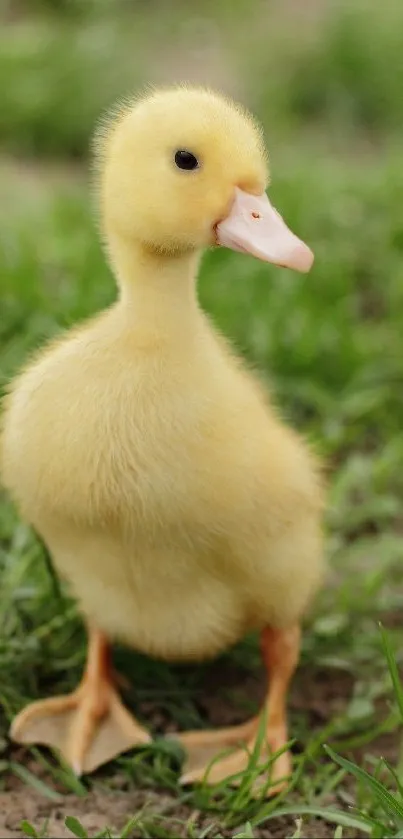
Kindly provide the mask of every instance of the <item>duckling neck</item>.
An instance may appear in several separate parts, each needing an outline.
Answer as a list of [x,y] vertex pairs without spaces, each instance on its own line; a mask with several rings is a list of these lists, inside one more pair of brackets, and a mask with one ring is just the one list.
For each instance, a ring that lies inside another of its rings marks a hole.
[[108,241],[111,261],[120,291],[118,306],[128,319],[128,324],[144,331],[158,331],[161,336],[186,331],[192,331],[200,318],[200,310],[198,304],[196,290],[196,280],[200,254],[194,251],[175,255],[169,255],[153,252],[138,244],[125,241],[121,238],[113,238]]

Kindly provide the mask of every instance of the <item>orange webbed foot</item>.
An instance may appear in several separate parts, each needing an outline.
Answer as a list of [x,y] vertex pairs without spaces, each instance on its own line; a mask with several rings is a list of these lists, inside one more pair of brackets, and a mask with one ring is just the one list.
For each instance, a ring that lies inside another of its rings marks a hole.
[[150,735],[135,719],[123,704],[115,687],[107,658],[107,644],[99,632],[91,631],[86,672],[79,687],[71,694],[34,702],[17,715],[12,724],[10,732],[11,738],[20,744],[43,744],[58,750],[77,775],[88,773],[133,747],[147,745],[151,740]]

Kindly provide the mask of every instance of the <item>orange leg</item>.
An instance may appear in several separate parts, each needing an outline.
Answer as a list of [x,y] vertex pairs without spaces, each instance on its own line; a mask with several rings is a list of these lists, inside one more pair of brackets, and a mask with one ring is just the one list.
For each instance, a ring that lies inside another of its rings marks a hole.
[[[178,737],[187,754],[181,782],[187,784],[203,780],[212,785],[237,775],[247,768],[251,753],[257,745],[262,718],[261,714],[242,725],[214,731],[194,731],[181,733]],[[286,708],[286,700],[289,684],[298,663],[300,644],[300,629],[298,625],[286,630],[267,628],[262,632],[261,639],[262,656],[269,678],[269,685],[264,709],[265,729],[260,755],[260,762],[266,763],[271,753],[276,752],[285,747],[288,739]],[[291,757],[289,751],[284,751],[271,765],[270,785],[266,795],[274,795],[286,786],[291,772]],[[235,747],[235,751],[222,757],[218,757],[224,750],[231,746]],[[256,785],[257,791],[267,779],[262,778]]]
[[90,772],[132,747],[149,743],[151,738],[124,706],[113,684],[108,644],[101,632],[90,628],[86,668],[81,683],[72,694],[34,702],[17,715],[12,724],[10,733],[11,739],[24,744],[44,744],[58,749],[77,775]]

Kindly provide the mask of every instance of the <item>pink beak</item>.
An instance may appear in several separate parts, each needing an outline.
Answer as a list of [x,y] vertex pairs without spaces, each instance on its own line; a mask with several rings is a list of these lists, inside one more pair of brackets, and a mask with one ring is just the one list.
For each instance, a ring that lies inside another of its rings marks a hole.
[[264,261],[303,272],[308,272],[313,264],[314,256],[310,248],[306,245],[290,231],[281,217],[271,204],[266,194],[255,196],[236,187],[235,192],[235,200],[229,215],[217,225],[216,230],[217,244],[242,252],[250,254]]

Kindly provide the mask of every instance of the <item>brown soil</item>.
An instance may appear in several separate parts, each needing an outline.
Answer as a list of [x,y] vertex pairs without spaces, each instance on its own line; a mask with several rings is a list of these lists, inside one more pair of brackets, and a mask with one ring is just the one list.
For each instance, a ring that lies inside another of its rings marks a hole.
[[[71,815],[78,819],[91,838],[108,826],[117,832],[139,811],[145,812],[149,817],[158,813],[161,818],[160,826],[173,834],[174,829],[178,839],[189,835],[189,820],[193,825],[193,830],[201,832],[211,824],[211,817],[182,805],[176,806],[174,798],[151,791],[132,790],[126,793],[114,791],[107,792],[93,791],[83,798],[70,795],[63,798],[59,804],[53,803],[22,786],[11,792],[0,793],[0,839],[19,839],[24,836],[20,828],[21,820],[26,819],[40,832],[42,825],[47,824],[47,836],[57,839],[71,839],[72,834],[65,825],[65,817]],[[261,828],[255,830],[254,835],[260,839],[283,839],[287,835],[292,835],[295,830],[295,821],[288,817],[276,820]],[[305,839],[327,839],[334,836],[334,827],[315,819],[304,827],[302,835]],[[230,839],[239,829],[220,829],[220,836]],[[134,827],[131,835],[134,839],[145,835]]]
[[[80,821],[90,837],[94,837],[107,827],[118,833],[130,819],[140,813],[143,829],[148,820],[158,815],[160,828],[172,835],[174,831],[178,839],[189,836],[189,821],[193,826],[194,835],[207,829],[212,824],[212,816],[178,803],[172,795],[168,795],[163,791],[130,789],[125,791],[117,789],[92,790],[85,798],[72,795],[60,796],[60,802],[51,802],[19,781],[12,784],[13,788],[0,794],[0,839],[22,839],[21,822],[27,819],[39,833],[46,823],[46,835],[58,839],[71,839],[72,834],[65,824],[66,817],[73,816]],[[296,825],[295,819],[284,817],[269,822],[260,828],[255,828],[254,835],[258,839],[281,839],[294,833]],[[306,839],[327,839],[334,836],[334,827],[316,819],[310,819],[304,826],[302,836]],[[219,828],[219,835],[225,839],[229,839],[242,829],[241,824],[239,828]],[[134,826],[130,836],[134,839],[146,835]],[[116,787],[125,779],[115,776]],[[213,831],[212,836],[218,835]]]
[[[104,784],[101,777],[84,798],[64,793],[60,787],[60,801],[50,800],[11,775],[7,776],[3,790],[0,794],[0,837],[23,837],[20,826],[22,820],[27,820],[39,831],[47,824],[47,835],[62,839],[73,836],[65,825],[65,818],[69,815],[79,819],[91,838],[108,826],[117,832],[135,815],[141,813],[142,824],[158,814],[161,826],[172,833],[175,829],[177,837],[188,835],[190,818],[195,835],[219,820],[208,814],[199,812],[179,802],[164,790],[136,789],[127,776],[118,772]],[[353,680],[348,674],[333,670],[318,670],[314,672],[302,668],[297,676],[290,701],[291,711],[305,717],[311,730],[323,725],[330,718],[341,712],[351,695]],[[243,719],[246,713],[239,711],[237,696],[258,703],[264,692],[263,679],[249,674],[226,661],[208,669],[205,687],[200,697],[200,707],[212,725],[226,725]],[[296,828],[295,819],[281,818],[270,822],[255,831],[254,835],[263,839],[277,839],[294,833]],[[307,839],[334,837],[334,826],[315,819],[305,818],[302,834]],[[24,764],[34,774],[55,790],[55,782],[44,775],[43,769],[21,749],[13,753],[13,760]],[[154,728],[162,728],[166,722],[160,708],[149,705],[143,708]],[[393,738],[383,738],[379,751],[391,758],[395,748]],[[231,837],[241,829],[221,829],[212,832],[211,836]],[[220,698],[220,688],[223,684],[232,694],[234,705],[227,699]],[[326,805],[344,806],[341,801],[329,796]],[[134,828],[131,836],[145,836]]]

